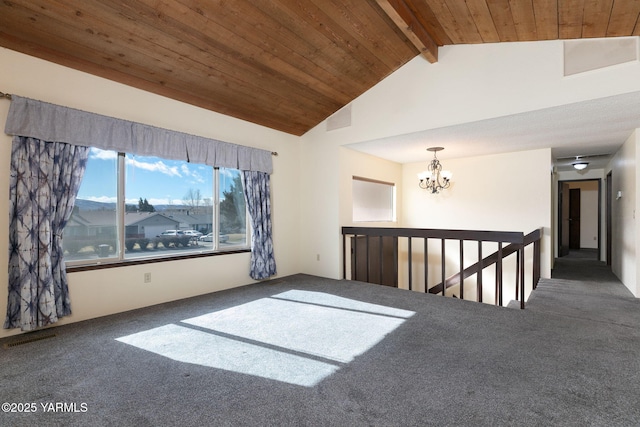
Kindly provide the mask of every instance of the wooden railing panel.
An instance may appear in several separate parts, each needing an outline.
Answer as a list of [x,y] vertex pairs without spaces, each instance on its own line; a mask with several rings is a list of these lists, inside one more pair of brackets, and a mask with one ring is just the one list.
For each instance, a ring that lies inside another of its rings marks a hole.
[[[503,305],[503,259],[516,252],[515,298],[521,301],[521,308],[524,308],[525,284],[525,255],[524,248],[533,244],[533,289],[535,289],[540,276],[540,249],[541,229],[536,230],[526,235],[520,232],[428,229],[369,227],[343,227],[343,276],[346,280],[347,271],[346,260],[346,235],[353,235],[357,241],[358,236],[366,236],[366,260],[367,282],[369,278],[370,264],[369,241],[370,237],[378,237],[380,250],[378,257],[379,276],[383,277],[384,267],[382,247],[382,238],[388,236],[394,239],[393,251],[396,261],[398,256],[398,237],[407,238],[408,288],[413,289],[413,238],[424,238],[424,270],[425,292],[445,294],[447,289],[460,284],[460,298],[464,300],[464,279],[476,274],[477,302],[483,302],[483,269],[496,264],[495,283],[495,305]],[[429,254],[428,239],[441,239],[441,283],[427,289],[429,270]],[[446,278],[446,240],[459,240],[459,271],[450,277]],[[464,269],[464,241],[478,241],[478,261]],[[497,251],[483,258],[483,242],[495,242],[498,246]],[[353,259],[357,259],[357,245],[351,248]],[[398,275],[397,262],[395,268],[396,284]],[[508,243],[507,247],[502,245]]]

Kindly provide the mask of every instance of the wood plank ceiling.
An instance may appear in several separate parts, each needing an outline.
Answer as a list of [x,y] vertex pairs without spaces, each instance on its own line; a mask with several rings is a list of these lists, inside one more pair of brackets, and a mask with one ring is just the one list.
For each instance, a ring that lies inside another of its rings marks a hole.
[[24,53],[191,104],[296,135],[303,134],[420,53],[432,62],[437,61],[437,48],[442,45],[640,35],[640,0],[227,0],[1,0],[0,5],[0,46]]

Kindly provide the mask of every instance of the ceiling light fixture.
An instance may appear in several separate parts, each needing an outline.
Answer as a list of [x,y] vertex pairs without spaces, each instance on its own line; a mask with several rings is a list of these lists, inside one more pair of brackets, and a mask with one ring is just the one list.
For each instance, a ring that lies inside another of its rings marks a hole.
[[418,174],[419,183],[419,187],[423,189],[428,190],[433,194],[438,194],[440,190],[448,188],[451,182],[452,174],[451,172],[442,170],[442,166],[436,156],[436,153],[444,149],[443,147],[431,147],[426,150],[434,153],[434,157],[428,165],[428,170],[422,172]]
[[587,162],[576,162],[571,165],[577,170],[583,170],[587,167],[589,163]]

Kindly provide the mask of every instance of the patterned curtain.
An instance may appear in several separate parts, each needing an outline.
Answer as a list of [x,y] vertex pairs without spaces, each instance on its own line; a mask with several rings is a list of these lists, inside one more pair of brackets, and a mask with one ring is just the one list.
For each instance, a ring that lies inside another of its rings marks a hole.
[[252,224],[252,243],[250,275],[254,280],[264,280],[276,274],[276,265],[273,250],[271,218],[270,199],[270,178],[269,173],[249,171],[243,171],[245,197]]
[[57,322],[61,317],[71,314],[70,300],[62,247],[62,232],[72,212],[74,203],[85,169],[89,151],[88,147],[43,141],[33,138],[14,136],[11,159],[9,212],[10,217],[9,240],[9,290],[6,321],[3,328],[20,328],[26,331]]

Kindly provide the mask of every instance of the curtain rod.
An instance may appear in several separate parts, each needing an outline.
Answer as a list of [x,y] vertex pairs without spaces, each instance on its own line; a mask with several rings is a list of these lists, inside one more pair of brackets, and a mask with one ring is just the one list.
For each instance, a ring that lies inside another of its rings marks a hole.
[[[12,99],[12,95],[8,93],[0,92],[0,99],[4,98],[10,100]],[[278,152],[271,151],[271,155],[276,156],[278,156]]]

